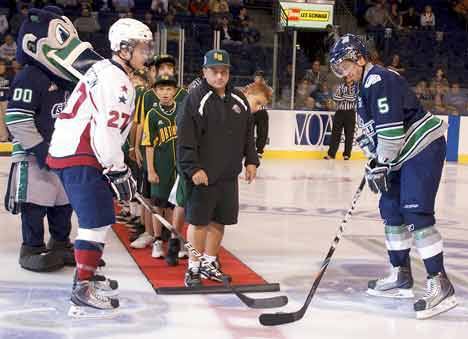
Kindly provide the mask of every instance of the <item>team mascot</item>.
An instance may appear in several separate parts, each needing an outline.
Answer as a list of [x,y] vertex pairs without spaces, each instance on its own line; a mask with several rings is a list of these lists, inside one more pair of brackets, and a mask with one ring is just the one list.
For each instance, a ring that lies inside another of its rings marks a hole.
[[[56,271],[66,265],[75,266],[73,246],[70,242],[71,221],[72,209],[59,178],[53,172],[48,170],[45,162],[56,116],[62,111],[68,94],[78,80],[95,61],[103,59],[93,51],[91,44],[80,41],[76,29],[59,7],[47,6],[42,9],[31,9],[19,30],[17,41],[17,61],[23,65],[22,70],[17,74],[12,84],[5,119],[7,127],[13,138],[12,162],[5,201],[5,208],[13,214],[21,213],[22,241],[19,263],[24,269],[39,272]],[[50,238],[46,245],[44,239],[44,217],[48,220]]]

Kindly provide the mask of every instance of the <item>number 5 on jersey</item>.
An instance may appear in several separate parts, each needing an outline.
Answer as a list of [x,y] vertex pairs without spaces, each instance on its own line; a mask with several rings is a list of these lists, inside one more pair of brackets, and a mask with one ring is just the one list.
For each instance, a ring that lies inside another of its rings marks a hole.
[[389,107],[387,98],[388,97],[378,98],[377,102],[379,113],[384,114],[388,113],[389,111]]

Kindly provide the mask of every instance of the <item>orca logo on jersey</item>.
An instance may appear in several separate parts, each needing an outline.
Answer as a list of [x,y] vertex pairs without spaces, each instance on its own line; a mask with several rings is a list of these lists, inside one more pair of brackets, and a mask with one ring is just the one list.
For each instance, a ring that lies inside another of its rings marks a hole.
[[381,75],[376,74],[372,74],[370,75],[369,75],[364,86],[366,88],[368,88],[377,83],[381,81],[382,80],[380,76]]

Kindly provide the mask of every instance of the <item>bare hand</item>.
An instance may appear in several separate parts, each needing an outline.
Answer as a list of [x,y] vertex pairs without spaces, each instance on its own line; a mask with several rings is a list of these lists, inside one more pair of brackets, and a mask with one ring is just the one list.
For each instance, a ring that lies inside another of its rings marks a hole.
[[152,171],[150,172],[148,172],[148,181],[151,183],[155,184],[159,184],[160,180],[159,177],[156,172]]
[[257,168],[256,165],[254,165],[250,164],[252,165],[247,165],[245,171],[245,180],[250,184],[256,177]]
[[136,162],[136,159],[135,150],[132,146],[132,149],[131,147],[128,153],[129,158],[133,161]]
[[143,157],[141,151],[139,147],[135,147],[135,161],[136,161],[139,168],[141,168],[143,164]]
[[208,177],[205,171],[201,169],[200,169],[193,174],[192,179],[193,183],[197,186],[202,184],[206,186],[208,186]]

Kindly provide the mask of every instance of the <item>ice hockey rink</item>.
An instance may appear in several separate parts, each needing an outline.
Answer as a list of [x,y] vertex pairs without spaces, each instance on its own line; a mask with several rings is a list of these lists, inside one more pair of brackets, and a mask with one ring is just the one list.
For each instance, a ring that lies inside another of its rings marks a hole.
[[[104,256],[107,262],[106,275],[119,281],[121,308],[115,318],[95,320],[73,320],[67,316],[72,270],[68,268],[59,272],[38,274],[22,270],[17,263],[20,244],[20,217],[8,215],[1,207],[0,255],[0,338],[32,338],[36,339],[77,338],[175,338],[234,339],[273,338],[308,338],[411,339],[424,338],[453,339],[466,338],[468,331],[468,205],[468,165],[446,164],[437,202],[438,226],[444,238],[447,271],[454,285],[459,304],[457,308],[430,320],[415,320],[412,300],[393,300],[365,296],[367,280],[382,276],[388,269],[383,236],[383,227],[377,212],[377,196],[365,189],[357,205],[356,211],[304,318],[298,322],[273,328],[260,326],[257,316],[266,311],[249,309],[233,295],[160,296],[156,294],[116,236],[111,232]],[[286,294],[290,303],[278,311],[295,311],[301,306],[342,219],[362,176],[364,163],[358,160],[263,160],[255,184],[240,183],[241,210],[238,225],[227,229],[224,246],[268,281],[281,283],[281,292],[268,295]],[[414,249],[412,253],[417,296],[422,295],[425,283],[424,268]],[[1,190],[3,195],[9,168],[9,158],[0,158]],[[250,294],[254,297],[265,296],[261,294]]]

